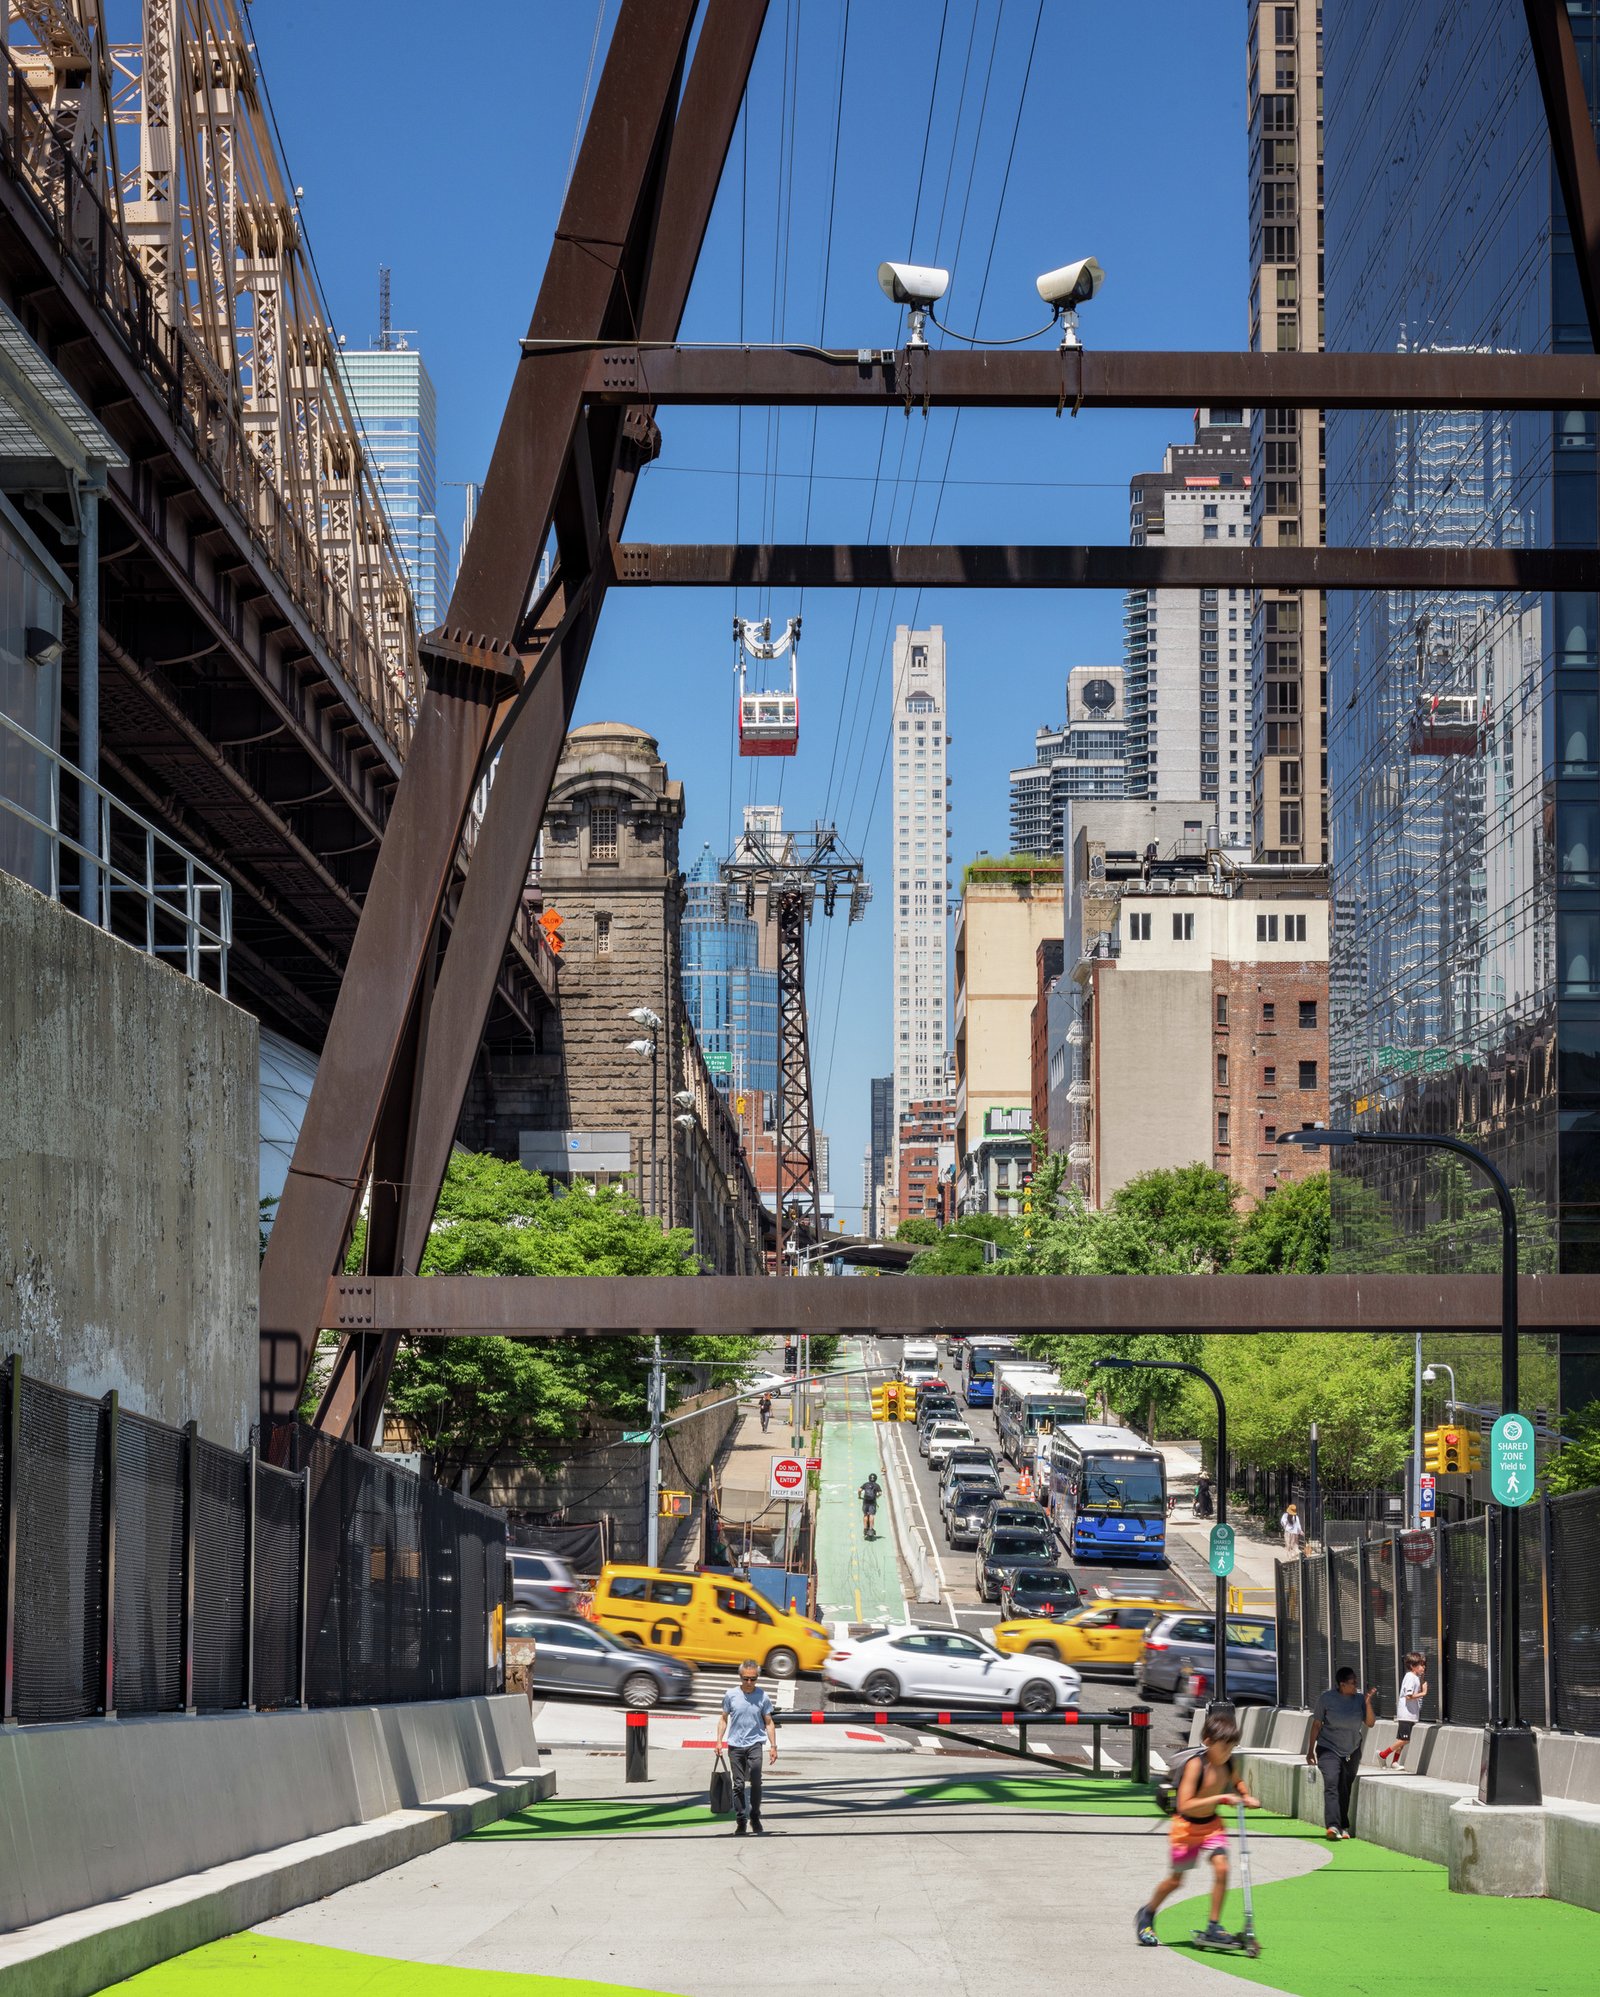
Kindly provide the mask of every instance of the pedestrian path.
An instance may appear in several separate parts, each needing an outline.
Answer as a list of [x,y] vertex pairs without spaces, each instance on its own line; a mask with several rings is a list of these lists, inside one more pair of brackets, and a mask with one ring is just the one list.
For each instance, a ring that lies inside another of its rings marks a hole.
[[[822,1464],[816,1538],[817,1607],[820,1621],[853,1623],[906,1619],[906,1604],[886,1496],[880,1504],[876,1535],[865,1539],[857,1490],[873,1470],[884,1482],[884,1467],[879,1448],[879,1427],[872,1422],[867,1381],[856,1377],[829,1383],[828,1416],[822,1427]],[[860,1341],[850,1341],[846,1365],[862,1365]]]
[[[535,1731],[541,1747],[570,1746],[621,1747],[624,1741],[627,1708],[603,1701],[554,1698],[535,1709]],[[698,1736],[705,1733],[703,1716],[714,1718],[721,1711],[724,1694],[736,1684],[736,1672],[703,1666],[697,1670],[689,1704],[651,1709],[651,1741],[663,1745],[680,1745],[677,1737],[685,1728]],[[780,1711],[793,1711],[796,1703],[796,1680],[768,1681],[763,1685]]]

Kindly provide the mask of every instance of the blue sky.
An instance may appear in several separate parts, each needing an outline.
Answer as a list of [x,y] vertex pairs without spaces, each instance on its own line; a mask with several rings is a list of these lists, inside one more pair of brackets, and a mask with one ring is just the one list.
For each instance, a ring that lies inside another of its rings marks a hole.
[[[874,282],[883,257],[945,263],[954,273],[941,315],[953,329],[1009,339],[1041,324],[1035,274],[1090,252],[1106,267],[1106,289],[1081,315],[1086,345],[1239,349],[1246,338],[1245,8],[1234,0],[773,0],[686,320],[684,338],[894,344],[900,320]],[[475,0],[446,16],[416,0],[256,0],[253,26],[333,323],[357,346],[375,331],[378,263],[392,266],[395,324],[410,329],[438,385],[441,478],[482,478],[559,209],[597,20],[595,0]],[[803,602],[741,600],[744,615],[803,613],[801,753],[787,763],[733,759],[731,592],[615,592],[608,601],[577,719],[623,719],[650,729],[686,790],[685,866],[707,840],[721,850],[744,802],[782,800],[791,822],[836,821],[882,887],[864,924],[816,936],[808,966],[814,1072],[842,1221],[855,1224],[872,1074],[890,1071],[887,728],[888,651],[895,623],[944,624],[950,663],[953,881],[973,853],[1007,848],[1008,769],[1031,758],[1034,728],[1061,719],[1069,667],[1121,658],[1121,598],[1103,593],[815,592]],[[1123,541],[1127,480],[1188,429],[1182,413],[873,415],[745,412],[664,411],[662,459],[643,478],[626,531],[639,540]],[[461,493],[448,487],[440,504],[458,540]],[[618,6],[606,0],[596,76]]]

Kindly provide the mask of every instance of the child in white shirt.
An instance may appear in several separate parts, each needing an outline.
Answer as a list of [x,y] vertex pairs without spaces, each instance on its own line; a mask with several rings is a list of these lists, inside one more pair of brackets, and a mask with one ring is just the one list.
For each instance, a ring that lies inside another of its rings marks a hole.
[[1397,1737],[1394,1743],[1380,1751],[1377,1758],[1395,1771],[1402,1767],[1404,1750],[1421,1715],[1421,1705],[1429,1690],[1424,1677],[1425,1659],[1421,1652],[1409,1652],[1405,1658],[1405,1671],[1401,1683],[1397,1711]]

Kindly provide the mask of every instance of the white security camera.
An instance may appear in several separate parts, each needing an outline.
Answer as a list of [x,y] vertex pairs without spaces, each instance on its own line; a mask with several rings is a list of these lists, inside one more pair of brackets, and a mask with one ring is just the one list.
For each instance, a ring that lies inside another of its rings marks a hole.
[[1036,280],[1036,288],[1042,300],[1061,315],[1063,323],[1062,348],[1077,346],[1076,306],[1093,298],[1104,283],[1104,270],[1093,257],[1087,257],[1041,275]]
[[886,261],[879,265],[878,280],[881,288],[892,301],[909,307],[908,346],[925,348],[924,323],[927,310],[945,294],[949,281],[949,272],[942,268],[917,266]]

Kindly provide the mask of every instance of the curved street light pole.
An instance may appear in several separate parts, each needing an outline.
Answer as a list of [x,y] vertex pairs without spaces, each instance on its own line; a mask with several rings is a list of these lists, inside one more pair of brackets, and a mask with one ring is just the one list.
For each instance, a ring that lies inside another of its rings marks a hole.
[[[1516,1508],[1502,1504],[1498,1521],[1499,1563],[1499,1669],[1495,1675],[1495,1715],[1487,1730],[1478,1799],[1490,1804],[1539,1806],[1542,1795],[1535,1738],[1520,1716],[1521,1603],[1520,1598],[1520,1538]],[[1341,1148],[1349,1145],[1429,1148],[1458,1155],[1477,1167],[1491,1183],[1499,1210],[1502,1231],[1501,1328],[1502,1415],[1517,1412],[1519,1396],[1518,1311],[1518,1232],[1515,1206],[1508,1183],[1493,1160],[1476,1147],[1449,1135],[1315,1128],[1281,1133],[1276,1142],[1314,1148]]]
[[[1217,1433],[1216,1522],[1219,1527],[1226,1523],[1227,1430],[1226,1406],[1222,1392],[1214,1378],[1198,1366],[1181,1361],[1102,1358],[1092,1362],[1090,1370],[1173,1370],[1195,1377],[1209,1388],[1215,1400],[1217,1413]],[[1226,1627],[1228,1581],[1225,1575],[1215,1577],[1214,1684],[1212,1705],[1227,1704]]]

